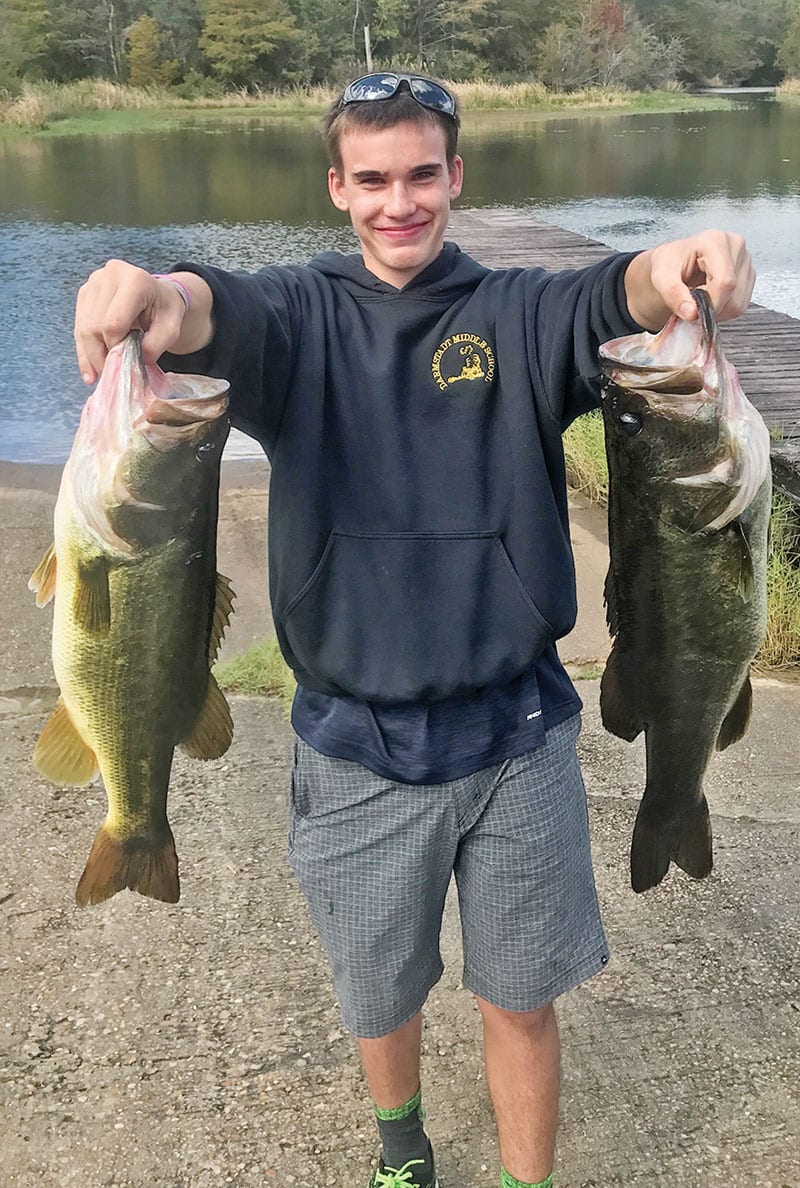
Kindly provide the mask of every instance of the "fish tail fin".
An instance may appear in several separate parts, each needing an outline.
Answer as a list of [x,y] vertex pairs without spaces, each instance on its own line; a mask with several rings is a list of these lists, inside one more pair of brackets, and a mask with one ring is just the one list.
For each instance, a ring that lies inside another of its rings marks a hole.
[[712,833],[708,806],[704,795],[690,816],[681,819],[681,830],[672,855],[673,861],[683,870],[693,878],[700,879],[707,877],[711,872],[713,865],[713,856]]
[[97,833],[84,870],[76,890],[76,902],[80,907],[101,903],[126,888],[152,898],[171,903],[178,902],[180,894],[177,856],[172,834],[168,826],[166,834],[139,836],[121,841],[104,824]]
[[705,878],[711,871],[713,863],[712,836],[707,802],[704,795],[699,802],[679,817],[670,819],[661,811],[648,805],[645,797],[639,809],[634,829],[630,855],[631,884],[635,892],[639,893],[657,886],[665,876],[671,860],[694,879]]

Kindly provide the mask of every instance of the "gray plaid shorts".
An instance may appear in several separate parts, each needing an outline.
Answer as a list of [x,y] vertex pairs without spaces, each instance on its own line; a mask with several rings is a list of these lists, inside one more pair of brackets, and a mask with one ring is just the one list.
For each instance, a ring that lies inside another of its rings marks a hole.
[[330,960],[344,1024],[354,1035],[368,1039],[388,1034],[406,1023],[420,1008],[443,972],[439,936],[446,893],[454,873],[458,890],[464,958],[463,983],[471,992],[508,1011],[536,1010],[599,971],[608,962],[608,948],[601,922],[591,861],[586,798],[575,746],[581,723],[578,715],[548,731],[543,747],[462,778],[430,786],[392,782],[351,761],[324,756],[297,737],[290,798],[289,861],[309,902],[312,918]]

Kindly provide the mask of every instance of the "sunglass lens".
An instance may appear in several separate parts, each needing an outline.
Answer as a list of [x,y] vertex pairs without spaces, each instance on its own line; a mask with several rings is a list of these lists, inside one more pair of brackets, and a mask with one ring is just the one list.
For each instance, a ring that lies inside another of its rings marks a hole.
[[356,80],[347,87],[346,94],[346,101],[351,102],[365,101],[389,97],[397,90],[398,80],[397,75],[391,74],[372,74]]
[[452,115],[455,109],[453,98],[441,87],[422,78],[414,77],[409,80],[409,86],[416,100],[424,106],[447,113]]

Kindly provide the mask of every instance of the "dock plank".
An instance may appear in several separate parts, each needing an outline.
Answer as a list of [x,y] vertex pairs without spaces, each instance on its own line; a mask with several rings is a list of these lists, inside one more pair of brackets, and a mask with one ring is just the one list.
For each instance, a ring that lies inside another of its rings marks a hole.
[[[800,501],[800,320],[753,303],[743,316],[720,326],[725,351],[739,372],[743,388],[764,419],[772,437],[772,461],[776,483]],[[609,255],[614,249],[598,241],[545,222],[511,208],[494,208],[452,211],[447,234],[484,265],[495,268],[537,266],[553,269],[584,267]]]

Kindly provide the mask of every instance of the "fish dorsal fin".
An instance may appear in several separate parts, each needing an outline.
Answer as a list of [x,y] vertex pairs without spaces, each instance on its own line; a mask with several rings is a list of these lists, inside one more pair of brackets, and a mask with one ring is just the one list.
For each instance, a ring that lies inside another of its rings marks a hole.
[[73,608],[75,619],[86,631],[95,634],[102,634],[109,630],[111,616],[107,561],[100,556],[89,562],[81,561],[78,566],[78,576],[75,590]]
[[36,607],[44,607],[55,595],[57,569],[57,563],[54,545],[50,544],[30,578],[28,584],[28,588],[36,593]]
[[182,748],[186,754],[193,758],[206,760],[219,758],[226,752],[232,740],[233,726],[229,706],[214,677],[209,673],[206,699],[191,732],[181,743]]
[[748,673],[735,701],[726,716],[721,726],[715,748],[720,751],[741,739],[746,732],[750,720],[752,705],[752,688],[749,673]]
[[210,633],[208,655],[209,664],[213,664],[216,659],[225,630],[229,623],[233,610],[233,603],[236,597],[229,579],[218,572],[216,578],[215,603]]
[[90,783],[97,773],[98,765],[94,752],[81,737],[63,700],[60,696],[55,709],[42,731],[34,749],[33,762],[36,769],[47,778],[58,785],[80,786]]
[[604,600],[606,608],[606,619],[609,632],[612,637],[616,636],[618,632],[618,616],[616,586],[613,570],[610,566],[605,576],[604,589]]

